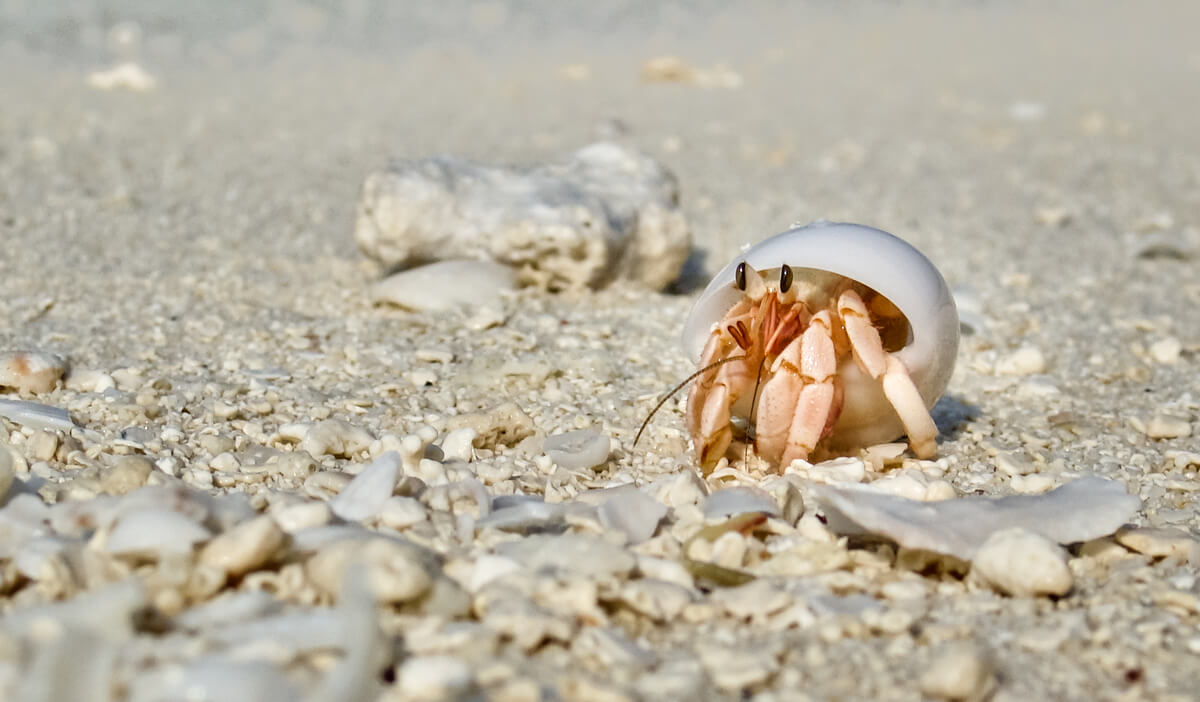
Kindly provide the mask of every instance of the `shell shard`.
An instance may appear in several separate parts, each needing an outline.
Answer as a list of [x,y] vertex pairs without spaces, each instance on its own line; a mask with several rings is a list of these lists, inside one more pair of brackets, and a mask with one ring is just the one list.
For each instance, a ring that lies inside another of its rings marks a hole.
[[968,497],[932,502],[923,502],[881,493],[866,487],[837,487],[814,485],[813,491],[827,518],[829,529],[841,534],[872,534],[885,537],[906,548],[927,550],[969,561],[992,534],[1015,527],[1023,528],[1060,544],[1067,544],[1090,540],[1114,533],[1141,508],[1139,498],[1128,494],[1120,482],[1087,476],[1040,495],[1020,495],[997,498]]

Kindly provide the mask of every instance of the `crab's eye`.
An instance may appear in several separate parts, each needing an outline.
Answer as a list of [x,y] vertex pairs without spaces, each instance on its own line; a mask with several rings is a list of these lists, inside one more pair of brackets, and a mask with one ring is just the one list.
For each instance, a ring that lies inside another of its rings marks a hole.
[[779,289],[780,293],[787,293],[791,286],[793,281],[793,273],[791,268],[787,264],[783,264],[781,269],[780,276]]
[[737,266],[735,272],[735,285],[740,290],[744,292],[747,288],[746,266],[745,262],[740,262]]

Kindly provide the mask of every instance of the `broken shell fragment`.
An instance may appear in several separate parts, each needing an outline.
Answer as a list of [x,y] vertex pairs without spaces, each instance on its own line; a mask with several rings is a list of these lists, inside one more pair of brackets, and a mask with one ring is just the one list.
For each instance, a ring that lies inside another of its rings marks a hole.
[[597,509],[597,516],[602,524],[607,528],[625,533],[631,543],[640,543],[652,537],[660,521],[669,514],[667,507],[632,485],[628,485],[613,489],[612,493]]
[[475,306],[482,301],[497,300],[503,292],[517,289],[516,273],[509,266],[489,261],[461,260],[450,260],[436,262],[399,272],[375,284],[371,292],[372,302],[390,304],[416,311],[438,311]]
[[329,506],[332,512],[341,519],[352,522],[360,522],[375,516],[383,509],[384,505],[392,495],[397,479],[401,474],[401,457],[397,451],[388,451],[381,455],[358,474],[335,496],[329,500]]
[[749,486],[735,486],[713,492],[703,503],[702,509],[706,518],[711,519],[727,517],[750,513],[762,513],[772,516],[779,516],[779,509],[776,500],[763,489]]
[[68,431],[76,427],[67,410],[39,403],[20,400],[12,400],[0,398],[0,417],[8,419],[14,422],[34,429]]
[[567,470],[582,470],[599,466],[607,461],[610,450],[610,441],[608,437],[593,429],[583,429],[550,436],[545,439],[543,447],[548,457],[557,465]]
[[903,547],[949,555],[970,562],[979,549],[994,533],[1011,528],[1020,527],[1060,544],[1080,542],[1112,534],[1137,512],[1141,500],[1128,494],[1119,482],[1093,477],[1076,480],[1044,494],[1030,496],[1022,495],[997,498],[968,497],[932,502],[921,502],[879,493],[864,487],[834,487],[819,485],[811,487],[828,519],[828,527],[836,533],[851,535],[872,534],[890,539]]
[[209,539],[211,535],[207,529],[180,512],[163,507],[149,507],[128,512],[120,517],[105,541],[105,549],[112,554],[155,559],[174,554],[189,553],[195,544]]

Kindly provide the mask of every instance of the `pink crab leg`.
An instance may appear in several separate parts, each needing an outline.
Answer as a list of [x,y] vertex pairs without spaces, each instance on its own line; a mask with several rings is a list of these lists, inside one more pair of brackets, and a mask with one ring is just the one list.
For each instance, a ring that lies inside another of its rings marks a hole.
[[696,443],[696,450],[703,473],[707,475],[724,455],[732,440],[732,434],[729,409],[732,403],[728,387],[723,384],[714,386],[706,398],[699,417],[699,429],[693,436]]
[[731,407],[754,383],[753,369],[757,367],[757,357],[761,352],[754,348],[752,341],[760,322],[756,319],[761,311],[749,301],[744,300],[733,308],[722,322],[725,326],[714,329],[702,353],[700,364],[702,368],[739,354],[746,357],[741,360],[725,363],[698,378],[689,392],[686,414],[686,420],[703,473],[709,473],[724,454],[732,441],[732,432],[730,427]]
[[904,427],[914,454],[921,458],[930,458],[936,455],[936,444],[937,428],[911,378],[909,371],[899,359],[884,350],[879,334],[871,322],[867,308],[857,293],[848,289],[839,297],[838,306],[856,361],[862,370],[875,379],[881,379],[884,394],[897,413]]
[[756,430],[756,450],[762,458],[783,468],[794,460],[807,458],[826,430],[836,397],[836,391],[833,380],[837,362],[831,332],[831,316],[827,310],[814,315],[803,335],[788,344],[772,365],[769,378],[764,384],[759,403]]
[[852,290],[847,290],[838,298],[838,312],[842,320],[848,336],[854,357],[860,368],[872,378],[877,379],[886,371],[887,355],[883,348],[879,333],[872,324],[867,307],[858,294]]
[[882,383],[884,394],[895,409],[904,426],[914,453],[918,458],[927,459],[936,455],[936,444],[937,428],[907,369],[901,361],[894,356],[889,355],[887,359],[887,369],[883,376]]

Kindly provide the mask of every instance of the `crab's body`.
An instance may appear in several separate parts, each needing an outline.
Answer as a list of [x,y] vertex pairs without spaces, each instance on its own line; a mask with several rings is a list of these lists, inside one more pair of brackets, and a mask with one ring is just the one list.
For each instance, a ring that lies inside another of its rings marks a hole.
[[890,234],[865,226],[822,222],[786,232],[754,246],[722,271],[699,299],[686,328],[684,340],[703,368],[688,397],[687,422],[702,469],[708,473],[725,454],[733,439],[732,418],[739,415],[752,421],[755,452],[771,465],[783,467],[820,449],[836,451],[887,441],[906,433],[917,457],[934,456],[937,430],[929,411],[949,380],[958,339],[957,315],[945,282],[929,261],[914,248]]

